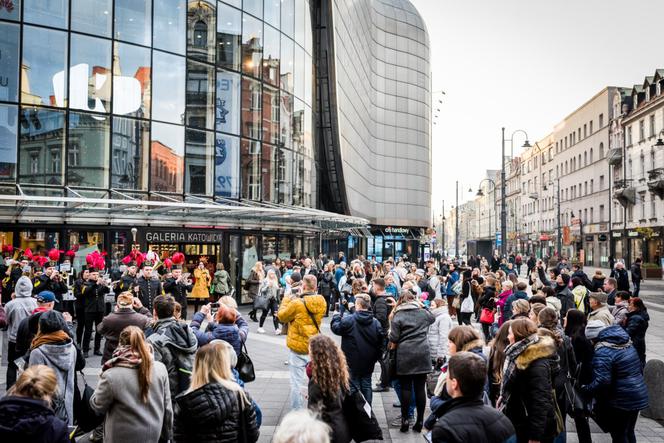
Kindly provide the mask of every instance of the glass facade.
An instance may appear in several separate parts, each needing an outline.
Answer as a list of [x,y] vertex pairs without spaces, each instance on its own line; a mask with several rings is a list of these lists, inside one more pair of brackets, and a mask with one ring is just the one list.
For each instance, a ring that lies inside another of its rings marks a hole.
[[309,0],[21,0],[0,8],[0,182],[38,186],[57,196],[63,187],[104,193],[116,188],[139,193],[153,192],[263,201],[292,205],[317,206],[314,163],[312,32]]

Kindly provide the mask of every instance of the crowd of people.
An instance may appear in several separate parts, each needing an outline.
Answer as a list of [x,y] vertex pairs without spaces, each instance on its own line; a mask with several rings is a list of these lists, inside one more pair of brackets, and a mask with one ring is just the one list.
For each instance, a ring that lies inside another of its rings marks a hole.
[[[649,324],[648,310],[638,296],[639,284],[625,288],[625,268],[618,262],[610,278],[596,272],[590,279],[579,265],[562,260],[553,267],[531,257],[523,263],[521,257],[426,260],[421,268],[404,257],[380,262],[359,257],[351,261],[341,253],[333,259],[325,257],[256,262],[242,288],[253,304],[247,316],[262,335],[269,316],[276,335],[286,335],[291,410],[273,436],[275,442],[359,442],[356,402],[364,412],[372,407],[373,393],[394,390],[400,416],[390,424],[403,432],[422,432],[429,441],[565,442],[567,415],[573,419],[580,442],[591,442],[589,419],[593,419],[616,442],[634,442],[637,414],[649,404],[643,374],[646,357],[645,335]],[[109,284],[100,277],[103,261],[93,256],[72,289],[76,298],[67,305],[51,262],[37,279],[22,275],[3,286],[3,297],[11,290],[6,305],[0,305],[0,326],[7,328],[9,347],[6,396],[0,400],[0,437],[4,441],[68,442],[76,431],[91,431],[90,441],[255,442],[263,419],[260,407],[245,388],[248,355],[244,348],[250,325],[238,308],[228,274],[221,268],[212,277],[203,262],[197,267],[193,283],[182,271],[183,257],[172,256],[164,282],[155,276],[155,261],[139,253],[127,257],[125,271],[114,283],[117,294],[109,301]],[[101,357],[102,373],[94,391],[81,378],[94,334],[94,354]],[[325,316],[329,318],[331,333],[339,337],[340,344],[321,331]],[[197,302],[192,319],[187,320],[187,298],[192,296]],[[375,364],[380,366],[379,383],[372,385]],[[526,278],[519,278],[521,265],[527,265]],[[376,424],[370,413],[366,427]]]

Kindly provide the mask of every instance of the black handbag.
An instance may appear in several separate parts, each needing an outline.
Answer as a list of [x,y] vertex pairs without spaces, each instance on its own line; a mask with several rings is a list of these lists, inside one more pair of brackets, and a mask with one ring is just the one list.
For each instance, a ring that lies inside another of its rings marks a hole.
[[237,360],[236,368],[239,374],[241,380],[246,383],[254,381],[256,377],[254,365],[247,351],[245,343],[242,343],[242,349],[240,354]]
[[387,350],[385,354],[383,359],[384,363],[384,367],[386,368],[387,376],[388,381],[391,382],[397,379],[397,369],[396,354],[397,350],[396,349],[391,349]]
[[93,430],[103,423],[105,415],[98,415],[94,409],[90,405],[90,400],[95,390],[87,384],[82,372],[81,373],[77,380],[74,398],[74,416],[78,430],[85,432],[89,432]]
[[360,391],[346,394],[342,402],[343,413],[348,425],[352,438],[356,442],[362,442],[368,440],[383,440],[382,430],[371,407]]
[[588,416],[590,413],[590,402],[580,390],[578,385],[578,381],[581,367],[580,363],[577,367],[573,376],[567,378],[564,386],[569,413],[572,417],[581,416]]

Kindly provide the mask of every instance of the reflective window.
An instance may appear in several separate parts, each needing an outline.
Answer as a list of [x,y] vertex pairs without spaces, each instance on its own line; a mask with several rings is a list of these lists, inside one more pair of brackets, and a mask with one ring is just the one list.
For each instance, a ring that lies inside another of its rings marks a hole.
[[223,0],[224,3],[228,4],[237,8],[241,8],[242,6],[242,0]]
[[0,104],[0,181],[13,181],[16,176],[17,146],[18,116],[18,107],[14,105],[8,105]]
[[19,21],[20,17],[21,5],[21,0],[12,0],[8,2],[6,0],[5,3],[0,9],[0,19]]
[[240,47],[242,34],[241,31],[241,11],[220,3],[218,6],[217,29],[217,64],[222,67],[234,70],[240,70]]
[[20,25],[7,23],[0,23],[0,100],[14,102],[18,101],[18,81],[20,37],[19,38]]
[[188,64],[186,96],[187,102],[186,117],[188,126],[204,129],[214,129],[215,125],[215,106],[214,102],[215,86],[215,68],[195,61],[189,61]]
[[264,0],[264,21],[270,24],[279,29],[280,25],[280,0]]
[[230,136],[217,133],[215,145],[215,195],[220,197],[239,198],[240,180],[240,156],[239,141],[238,137]]
[[240,98],[241,84],[240,75],[235,73],[220,70],[217,71],[216,88],[216,104],[215,108],[216,116],[216,130],[233,134],[239,134],[240,130]]
[[313,87],[313,71],[312,58],[309,54],[305,54],[304,77],[304,99],[307,104],[311,105],[312,101]]
[[185,165],[186,169],[185,180],[185,193],[201,195],[212,195],[213,190],[215,151],[215,136],[214,132],[194,130],[187,129],[186,134],[186,148]]
[[152,107],[153,119],[180,124],[184,124],[185,100],[185,83],[186,73],[185,58],[157,51],[153,51],[153,62],[154,66],[153,79],[153,100]]
[[292,128],[293,106],[293,96],[287,93],[283,92],[280,95],[280,111],[279,115],[280,125],[280,142],[281,146],[291,149],[292,147]]
[[282,91],[283,89],[291,93],[293,92],[293,72],[294,64],[293,41],[285,36],[282,35],[281,42],[281,64],[280,66],[281,78],[280,82]]
[[292,181],[293,159],[293,152],[289,150],[281,148],[277,148],[276,163],[277,167],[276,172],[276,184],[278,195],[278,202],[284,204],[292,204]]
[[183,176],[184,168],[184,127],[169,124],[153,122],[151,132],[151,159],[150,190],[155,191],[178,193],[182,193]]
[[203,61],[211,63],[215,63],[215,45],[216,13],[216,2],[213,0],[198,0],[189,2],[187,17],[188,29],[189,27],[187,46],[188,56]]
[[111,31],[112,5],[112,0],[71,0],[71,30],[82,32],[102,37],[111,37]]
[[306,1],[305,4],[304,20],[305,28],[305,36],[304,34],[305,41],[304,46],[305,50],[309,55],[313,54],[313,37],[311,19],[310,5],[308,1]]
[[273,146],[263,143],[262,146],[261,165],[262,187],[262,200],[268,202],[277,202],[278,197],[276,175],[277,163],[276,159],[277,151]]
[[243,13],[242,54],[242,71],[255,77],[260,77],[261,73],[262,49],[262,40],[263,24],[258,20]]
[[144,118],[150,118],[151,84],[151,72],[150,63],[151,53],[149,49],[125,43],[115,42],[115,48],[114,52],[115,64],[113,71],[113,113],[120,115],[129,115]]
[[263,72],[263,80],[278,87],[279,86],[280,66],[280,33],[275,29],[266,25],[264,28],[264,43],[262,68]]
[[99,112],[110,112],[111,78],[111,41],[107,40],[75,34],[71,34],[71,45],[69,95],[69,104],[70,108]]
[[261,82],[243,77],[242,82],[242,107],[241,111],[242,119],[242,135],[249,138],[260,139],[261,129]]
[[281,0],[281,28],[282,32],[286,34],[292,38],[294,31],[294,0]]
[[26,69],[23,71],[25,76],[21,86],[21,102],[28,104],[41,104],[64,107],[66,103],[66,90],[67,34],[63,32],[28,26],[24,26],[23,33],[23,56],[22,65]]
[[108,188],[109,169],[110,129],[110,118],[94,114],[70,112],[69,117],[69,125],[67,153],[67,184],[71,186]]
[[55,185],[63,185],[65,133],[65,112],[38,108],[22,108],[20,116],[20,148],[19,183],[33,183]]
[[256,17],[261,18],[263,17],[263,0],[244,0],[243,5],[243,10],[251,14]]
[[24,0],[24,20],[27,22],[49,26],[59,28],[67,28],[68,18],[68,0]]
[[270,143],[275,144],[279,142],[279,93],[278,89],[264,85],[263,90],[263,101],[262,105],[263,123],[263,140]]
[[295,11],[294,16],[294,38],[295,42],[300,45],[304,46],[305,40],[305,4],[304,0],[295,0],[295,4],[294,7]]
[[115,38],[126,41],[148,46],[151,44],[151,0],[115,0]]
[[299,99],[295,98],[294,101],[293,115],[292,118],[293,149],[299,153],[303,152],[304,148],[304,103]]
[[[150,125],[147,121],[129,118],[113,117],[112,140],[111,175],[111,188],[130,189],[148,191],[148,169],[150,142]],[[71,146],[68,155],[70,165],[73,160]]]
[[184,54],[186,50],[186,25],[187,21],[185,0],[154,0],[153,46],[158,49],[181,54]]
[[242,198],[252,200],[261,200],[261,164],[260,160],[261,154],[261,144],[256,141],[242,139],[241,144],[241,171],[242,183],[241,188],[242,194]]
[[303,186],[304,164],[304,159],[302,155],[295,153],[293,156],[293,171],[292,194],[293,200],[292,204],[297,206],[301,206],[304,204],[303,199]]
[[313,128],[313,120],[312,111],[308,104],[305,108],[304,121],[304,154],[310,157],[313,157]]
[[294,73],[295,71],[294,80],[294,94],[300,98],[304,98],[305,78],[305,54],[303,49],[299,45],[295,45],[295,54]]

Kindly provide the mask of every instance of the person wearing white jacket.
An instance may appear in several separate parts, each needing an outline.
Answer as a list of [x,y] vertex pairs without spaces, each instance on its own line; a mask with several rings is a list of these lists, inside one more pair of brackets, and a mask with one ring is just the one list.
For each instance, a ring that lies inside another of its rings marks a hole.
[[30,279],[25,276],[21,276],[17,281],[15,288],[15,297],[5,305],[5,309],[8,327],[8,348],[7,359],[8,365],[6,377],[6,387],[7,391],[16,382],[17,372],[17,367],[14,361],[20,357],[16,352],[16,338],[19,325],[23,319],[29,317],[38,306],[36,301],[32,296],[33,285]]
[[434,322],[429,328],[428,336],[431,355],[434,364],[438,366],[443,362],[448,355],[448,334],[450,330],[454,325],[447,308],[447,303],[445,299],[441,298],[432,300],[432,307],[431,312],[435,318]]

